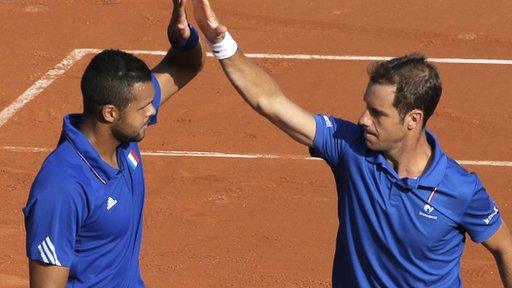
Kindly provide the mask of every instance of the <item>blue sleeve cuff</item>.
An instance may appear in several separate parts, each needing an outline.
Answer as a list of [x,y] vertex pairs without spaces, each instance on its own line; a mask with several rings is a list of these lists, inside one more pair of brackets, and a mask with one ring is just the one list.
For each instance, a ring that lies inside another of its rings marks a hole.
[[188,26],[190,30],[190,35],[188,39],[186,40],[182,40],[178,42],[174,41],[170,39],[171,44],[174,49],[182,52],[186,52],[190,51],[194,49],[198,46],[199,42],[199,36],[195,28],[190,24],[188,24]]
[[320,114],[316,114],[318,115],[314,115],[314,118],[316,123],[316,127],[315,134],[313,142],[313,147],[310,147],[309,150],[310,156],[324,159],[324,153],[323,153],[320,141],[325,135],[324,134],[324,130],[321,126],[320,124],[322,120],[322,115]]
[[495,222],[493,226],[488,228],[488,229],[477,235],[470,235],[472,236],[471,239],[476,243],[481,243],[487,240],[493,236],[498,230],[501,226],[503,222],[502,218],[500,217],[498,221]]
[[157,117],[160,106],[161,100],[161,89],[158,81],[154,74],[152,74],[151,79],[153,87],[155,92],[152,104],[155,107],[156,111],[155,115],[152,116],[150,120],[149,124],[152,125],[157,123]]

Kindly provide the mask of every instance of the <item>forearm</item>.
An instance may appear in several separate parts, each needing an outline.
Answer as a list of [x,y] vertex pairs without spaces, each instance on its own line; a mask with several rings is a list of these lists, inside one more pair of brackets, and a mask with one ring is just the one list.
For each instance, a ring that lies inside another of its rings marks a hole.
[[193,71],[198,72],[202,69],[205,55],[202,47],[200,42],[196,47],[189,51],[181,51],[172,47],[169,50],[165,56],[157,67],[161,65],[169,67],[169,66],[173,66],[179,69],[187,71]]
[[205,55],[200,42],[195,48],[189,51],[182,51],[172,48],[169,49],[166,55],[158,65],[154,67],[153,72],[165,74],[178,74],[172,78],[179,78],[174,80],[179,88],[183,87],[187,83],[202,69]]
[[226,59],[220,60],[221,65],[231,83],[248,104],[254,109],[261,113],[264,108],[265,103],[271,102],[273,98],[284,96],[281,90],[274,79],[266,72],[251,61],[239,50],[232,56]]
[[162,94],[161,95],[161,105],[172,95],[182,88],[196,76],[202,68],[204,60],[204,52],[199,41],[197,41],[195,46],[190,49],[186,49],[183,51],[174,47],[168,50],[167,54],[163,59],[152,71],[156,76],[159,81]]
[[508,252],[510,253],[505,253],[493,255],[497,264],[502,282],[505,288],[512,288],[512,252]]

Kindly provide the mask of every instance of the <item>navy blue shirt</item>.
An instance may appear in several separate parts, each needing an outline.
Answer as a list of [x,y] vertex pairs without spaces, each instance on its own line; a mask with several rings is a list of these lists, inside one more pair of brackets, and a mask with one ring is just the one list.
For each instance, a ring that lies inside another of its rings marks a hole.
[[362,128],[350,122],[322,115],[316,115],[316,133],[311,154],[323,158],[332,169],[337,186],[339,225],[333,271],[333,287],[430,287],[447,288],[462,287],[460,276],[460,262],[467,233],[475,243],[485,241],[496,232],[502,221],[497,208],[476,175],[467,171],[445,155],[434,135],[427,130],[427,139],[433,150],[432,163],[419,178],[401,178],[381,154],[366,147]]
[[[69,278],[66,287],[145,287],[139,269],[139,258],[143,224],[142,218],[145,190],[143,169],[138,143],[125,143],[117,148],[117,158],[120,169],[115,169],[102,160],[99,154],[85,136],[77,129],[81,115],[76,114],[65,116],[61,136],[58,146],[46,159],[32,186],[26,206],[23,210],[25,217],[27,256],[32,260],[69,268]],[[153,84],[155,91],[153,104],[157,110],[160,102],[160,87],[153,76]],[[152,117],[151,124],[156,123],[156,117]]]

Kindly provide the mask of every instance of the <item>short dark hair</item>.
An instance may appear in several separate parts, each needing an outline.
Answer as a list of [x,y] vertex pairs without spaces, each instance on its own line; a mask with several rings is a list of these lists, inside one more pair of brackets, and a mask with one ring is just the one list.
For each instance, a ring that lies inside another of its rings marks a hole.
[[393,106],[397,108],[400,116],[403,119],[407,113],[415,109],[423,110],[424,114],[423,128],[427,121],[433,113],[440,99],[442,92],[442,86],[439,74],[435,66],[428,62],[423,54],[415,53],[411,54],[372,64],[368,70],[371,83],[389,85],[396,85],[396,91]]
[[151,81],[151,72],[147,65],[141,60],[133,55],[119,50],[109,49],[103,51],[95,56],[87,66],[81,80],[81,89],[83,98],[84,114],[93,115],[97,113],[102,106],[109,104],[113,105],[122,111],[133,99],[132,88],[137,83]]

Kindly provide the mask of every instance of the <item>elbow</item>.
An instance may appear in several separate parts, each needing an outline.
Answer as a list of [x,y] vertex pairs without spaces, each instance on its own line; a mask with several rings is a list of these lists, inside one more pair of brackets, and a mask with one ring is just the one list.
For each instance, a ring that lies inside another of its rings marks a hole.
[[255,101],[254,105],[252,105],[255,111],[264,116],[268,118],[275,114],[277,104],[279,97],[278,95],[273,95],[271,96],[266,96],[260,97]]
[[205,56],[204,50],[203,52],[201,48],[200,56],[197,57],[190,61],[189,60],[188,66],[187,68],[192,71],[195,71],[196,75],[198,73],[204,68],[206,55]]

